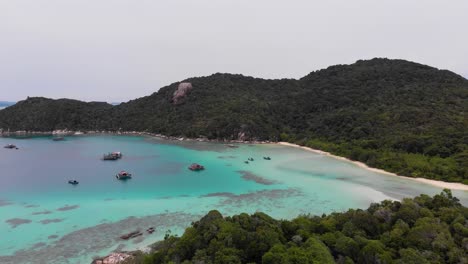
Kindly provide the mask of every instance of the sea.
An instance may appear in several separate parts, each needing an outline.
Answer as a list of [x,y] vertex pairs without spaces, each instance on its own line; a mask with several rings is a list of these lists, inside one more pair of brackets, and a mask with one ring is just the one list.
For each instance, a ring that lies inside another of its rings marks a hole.
[[[13,143],[18,149],[0,148],[0,263],[89,263],[98,256],[104,256],[113,251],[144,249],[168,234],[181,235],[188,226],[211,210],[218,210],[225,216],[246,213],[264,212],[278,219],[289,219],[302,215],[318,215],[345,211],[350,208],[366,208],[372,203],[387,199],[398,200],[423,194],[433,195],[442,192],[441,188],[407,179],[376,172],[360,167],[353,163],[297,148],[275,144],[236,144],[232,146],[221,143],[189,141],[171,141],[147,136],[85,135],[67,137],[62,141],[53,141],[51,137],[0,138],[0,146]],[[103,154],[119,150],[123,155],[121,159],[114,161],[102,161]],[[468,191],[452,191],[464,205],[468,205]],[[144,235],[125,241],[119,237],[138,229]],[[133,175],[129,180],[119,180],[114,176],[123,169]],[[206,168],[201,171],[192,171],[187,168],[193,163],[199,163]],[[74,186],[67,182],[73,179],[80,183]],[[154,226],[155,232],[151,234],[145,231]]]

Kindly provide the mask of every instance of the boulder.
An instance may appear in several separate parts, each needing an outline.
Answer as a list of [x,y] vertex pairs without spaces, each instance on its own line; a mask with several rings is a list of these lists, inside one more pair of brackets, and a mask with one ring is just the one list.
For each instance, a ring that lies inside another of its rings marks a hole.
[[126,253],[117,253],[115,252],[103,258],[94,260],[92,263],[93,264],[120,264],[124,261],[132,257],[132,256]]
[[188,82],[183,82],[179,84],[178,87],[174,93],[172,98],[172,102],[175,104],[178,104],[181,100],[181,99],[185,97],[189,91],[193,89],[192,84]]

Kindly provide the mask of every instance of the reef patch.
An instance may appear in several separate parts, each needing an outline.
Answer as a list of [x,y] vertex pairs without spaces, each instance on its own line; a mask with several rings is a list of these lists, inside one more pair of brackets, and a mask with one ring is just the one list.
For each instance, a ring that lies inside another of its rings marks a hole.
[[253,181],[259,184],[266,185],[271,185],[279,183],[276,181],[267,179],[257,175],[248,171],[237,171],[237,173],[240,173],[242,178],[247,181]]
[[74,205],[68,206],[70,205],[66,205],[63,207],[55,209],[58,211],[66,211],[73,210],[79,208],[79,205]]
[[13,218],[5,221],[7,223],[13,228],[15,228],[19,226],[24,224],[28,224],[32,222],[30,219],[17,218]]
[[39,243],[35,243],[34,246],[33,244],[31,248],[34,249],[36,249],[46,246],[47,244],[43,242],[37,242]]
[[32,215],[43,215],[50,214],[53,212],[46,210],[43,211],[33,212]]
[[235,197],[236,195],[232,193],[228,192],[214,192],[216,193],[211,193],[199,196],[201,197],[199,198],[214,197]]
[[56,219],[46,219],[39,221],[41,224],[46,225],[52,223],[56,223],[61,222],[65,219],[54,218]]
[[5,206],[7,206],[13,204],[13,203],[7,200],[4,200],[0,199],[0,207]]
[[200,196],[200,198],[215,197],[222,197],[226,198],[220,202],[219,206],[230,206],[239,207],[243,205],[252,204],[269,204],[273,206],[273,207],[277,207],[279,205],[274,200],[280,200],[291,197],[298,197],[304,195],[300,190],[293,188],[289,188],[287,189],[280,189],[262,190],[241,194],[236,194],[228,192],[221,192],[211,193]]
[[216,158],[221,159],[236,159],[237,157],[238,156],[229,155],[227,156],[219,156]]
[[[190,223],[199,219],[201,215],[188,214],[181,212],[176,212],[172,213],[166,213],[142,217],[129,217],[119,221],[110,223],[105,223],[82,229],[77,230],[67,234],[47,245],[39,248],[33,247],[17,251],[12,255],[4,256],[0,256],[0,263],[5,264],[28,263],[46,263],[50,264],[75,263],[70,260],[79,257],[85,252],[92,254],[93,252],[98,254],[104,250],[111,250],[115,247],[116,241],[123,232],[128,232],[137,228],[144,229],[150,226],[156,227],[156,234],[150,236],[163,236],[165,231],[175,227],[184,230]],[[49,237],[49,239],[57,238],[54,234]],[[19,223],[16,219],[13,223],[18,224]],[[148,235],[144,234],[145,238]],[[91,258],[88,263],[91,263]]]

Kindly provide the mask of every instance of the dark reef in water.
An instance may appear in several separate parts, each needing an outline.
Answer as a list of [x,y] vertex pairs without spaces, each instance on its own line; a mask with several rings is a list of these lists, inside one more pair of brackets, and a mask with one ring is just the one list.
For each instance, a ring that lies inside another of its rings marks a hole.
[[259,184],[266,185],[270,185],[277,184],[278,182],[264,178],[248,171],[236,171],[241,174],[242,174],[242,178],[245,180],[249,181],[253,181]]
[[219,197],[225,198],[220,201],[219,206],[227,206],[240,207],[247,204],[262,204],[271,203],[275,200],[279,199],[279,200],[290,197],[297,197],[302,196],[301,191],[293,188],[289,188],[287,189],[280,189],[262,190],[241,194],[236,194],[228,192],[219,192],[206,194],[200,196],[200,198]]
[[79,208],[79,205],[70,205],[72,206],[64,205],[66,206],[57,209],[57,211],[66,211],[75,209]]
[[32,215],[42,215],[51,214],[52,212],[47,210],[43,210],[45,211],[33,212]]
[[61,222],[65,219],[61,218],[63,219],[54,218],[56,219],[46,219],[39,221],[41,224],[47,225],[45,224],[56,223]]
[[[155,235],[162,235],[170,228],[177,227],[183,229],[192,222],[200,218],[200,215],[193,215],[180,212],[168,213],[142,217],[129,217],[120,221],[109,223],[105,223],[75,231],[65,235],[52,243],[47,245],[37,244],[27,249],[17,251],[12,256],[0,256],[0,263],[5,264],[30,263],[40,263],[55,264],[70,263],[70,258],[77,258],[85,252],[96,252],[96,254],[102,250],[112,248],[116,243],[116,241],[123,232],[128,232],[137,228],[145,229],[149,226],[155,226],[156,230]],[[31,222],[26,219],[10,219],[13,224],[23,224]],[[56,239],[57,235],[51,235],[46,239]],[[123,250],[122,245],[118,249]]]
[[202,198],[209,197],[235,197],[236,195],[232,193],[228,192],[218,192],[214,193],[211,193],[199,196]]
[[30,219],[17,218],[13,218],[5,221],[6,222],[13,228],[17,228],[16,227],[24,224],[28,224],[32,222]]
[[34,246],[33,244],[31,248],[34,249],[38,249],[47,245],[46,243],[42,242],[37,242],[39,243],[35,243]]
[[7,200],[1,200],[0,198],[0,207],[9,205],[13,204],[13,203]]
[[228,155],[226,156],[219,156],[216,158],[223,159],[236,159],[237,157],[238,156]]

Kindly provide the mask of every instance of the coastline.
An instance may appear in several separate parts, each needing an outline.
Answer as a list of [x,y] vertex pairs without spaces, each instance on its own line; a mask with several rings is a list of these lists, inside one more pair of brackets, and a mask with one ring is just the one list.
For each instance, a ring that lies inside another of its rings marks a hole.
[[307,147],[287,142],[278,142],[277,144],[291,147],[300,148],[314,153],[331,157],[337,159],[352,163],[362,168],[375,172],[411,180],[431,185],[441,188],[445,188],[449,189],[454,190],[468,191],[468,185],[460,183],[456,183],[441,181],[418,177],[418,178],[411,177],[399,175],[395,173],[389,172],[381,169],[369,167],[369,166],[362,162],[356,161],[343,157],[332,154],[328,152]]
[[88,131],[57,130],[48,132],[28,131],[22,131],[6,132],[0,130],[0,136],[5,136],[38,135],[51,136],[55,135],[66,136],[94,135],[98,134],[121,135],[150,136],[165,140],[182,141],[212,142],[229,144],[233,143],[244,144],[276,144],[298,148],[318,154],[327,156],[344,161],[352,163],[357,166],[371,171],[388,175],[407,179],[441,188],[445,188],[455,190],[468,191],[468,185],[461,183],[448,182],[418,177],[417,178],[399,175],[395,173],[389,172],[381,169],[370,167],[366,164],[362,162],[356,161],[343,157],[332,154],[328,152],[287,142],[260,141],[256,140],[249,141],[243,140],[229,140],[209,139],[204,137],[196,138],[177,137],[148,132],[128,131]]
[[166,135],[148,132],[128,131],[95,131],[91,130],[79,131],[65,130],[43,131],[2,131],[0,128],[0,137],[21,136],[72,136],[95,135],[125,135],[142,136],[146,136],[153,137],[165,140],[180,141],[187,141],[210,142],[223,143],[230,144],[228,143],[249,144],[272,144],[277,143],[270,141],[248,140],[211,139],[205,138],[207,137],[191,138],[178,136],[166,136]]

